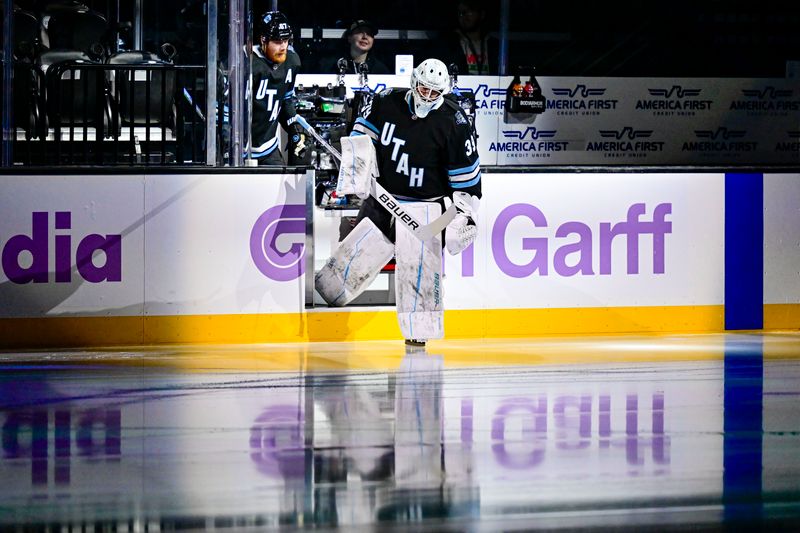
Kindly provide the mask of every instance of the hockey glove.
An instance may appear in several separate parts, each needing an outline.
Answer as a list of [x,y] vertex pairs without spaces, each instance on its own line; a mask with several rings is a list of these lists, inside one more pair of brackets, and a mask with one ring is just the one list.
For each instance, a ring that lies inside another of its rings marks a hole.
[[460,253],[474,242],[477,235],[477,226],[472,218],[462,213],[458,213],[452,221],[447,226],[445,232],[445,243],[447,251],[451,255],[455,255]]
[[309,164],[310,158],[306,161],[309,150],[306,141],[306,135],[302,126],[298,123],[290,119],[287,131],[289,138],[288,146],[289,154],[289,164]]
[[293,152],[294,156],[300,159],[304,157],[306,149],[306,137],[304,133],[294,133],[292,136],[292,141],[294,145]]
[[448,225],[445,232],[445,243],[448,253],[455,255],[461,252],[474,242],[477,235],[477,226],[475,220],[479,202],[479,199],[463,192],[454,192],[452,200],[456,207],[458,213],[452,221]]

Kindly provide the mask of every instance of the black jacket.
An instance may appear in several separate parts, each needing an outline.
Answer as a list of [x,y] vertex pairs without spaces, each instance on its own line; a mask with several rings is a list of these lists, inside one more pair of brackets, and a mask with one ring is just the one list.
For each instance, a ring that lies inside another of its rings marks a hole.
[[[357,74],[358,72],[355,62],[350,58],[349,51],[344,51],[343,54],[337,57],[329,57],[320,62],[320,73],[330,74],[334,73],[338,74],[338,60],[343,57],[347,60],[347,68],[345,74]],[[366,63],[368,67],[368,74],[392,74],[393,72],[382,62],[374,56],[372,52],[368,53]]]
[[[442,45],[437,54],[438,58],[444,62],[448,67],[454,63],[458,68],[458,75],[469,75],[466,57],[461,46],[461,39],[462,35],[460,31],[456,30],[445,36],[442,41]],[[487,38],[485,41],[484,53],[488,54],[489,69],[488,72],[481,72],[480,75],[494,75],[498,74],[499,43],[497,39],[491,38]]]

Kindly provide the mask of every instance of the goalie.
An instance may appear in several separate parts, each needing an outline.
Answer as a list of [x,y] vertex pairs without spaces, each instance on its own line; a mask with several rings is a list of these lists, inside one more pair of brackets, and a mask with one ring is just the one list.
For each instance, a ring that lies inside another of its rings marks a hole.
[[353,300],[370,285],[385,264],[394,256],[396,260],[396,287],[398,321],[407,344],[424,345],[427,339],[443,338],[442,236],[439,232],[430,238],[422,239],[404,225],[394,223],[397,211],[393,215],[386,204],[369,195],[373,178],[403,204],[399,207],[424,224],[432,222],[452,203],[458,212],[444,231],[445,248],[453,255],[461,252],[473,242],[477,234],[476,217],[481,190],[481,172],[474,131],[460,106],[445,96],[451,88],[450,76],[444,63],[436,59],[426,59],[412,71],[410,89],[388,89],[378,94],[357,119],[350,137],[343,138],[338,193],[354,193],[365,199],[358,214],[355,227],[341,243],[315,278],[316,289],[330,306],[343,306]]

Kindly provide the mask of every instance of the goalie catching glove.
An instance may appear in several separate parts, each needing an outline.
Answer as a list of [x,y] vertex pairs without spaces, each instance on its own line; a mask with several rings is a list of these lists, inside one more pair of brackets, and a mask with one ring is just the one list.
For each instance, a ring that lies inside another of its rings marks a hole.
[[460,253],[476,240],[477,232],[476,217],[479,204],[479,199],[464,192],[455,192],[453,195],[453,202],[458,212],[453,220],[448,225],[445,231],[445,245],[447,250],[450,255],[455,255]]

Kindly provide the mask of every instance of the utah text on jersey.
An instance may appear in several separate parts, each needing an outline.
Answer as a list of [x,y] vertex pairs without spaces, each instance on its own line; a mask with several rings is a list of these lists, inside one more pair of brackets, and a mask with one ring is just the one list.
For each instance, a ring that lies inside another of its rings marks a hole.
[[463,190],[473,195],[480,196],[480,165],[474,133],[461,110],[444,105],[423,119],[415,117],[406,98],[407,90],[390,90],[377,95],[362,117],[357,118],[353,128],[352,135],[368,135],[372,140],[376,149],[380,174],[379,181],[391,192],[401,198],[430,199],[450,195],[452,190]]

